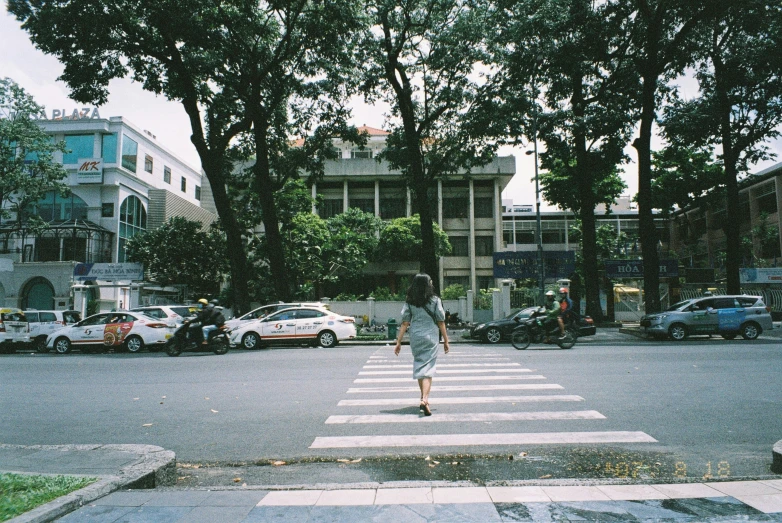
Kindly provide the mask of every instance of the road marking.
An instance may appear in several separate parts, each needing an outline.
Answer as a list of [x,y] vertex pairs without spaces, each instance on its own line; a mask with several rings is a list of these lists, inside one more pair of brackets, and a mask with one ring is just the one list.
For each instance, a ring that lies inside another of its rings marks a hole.
[[610,432],[567,432],[521,433],[471,434],[413,435],[399,435],[328,437],[316,437],[310,448],[359,448],[382,447],[424,447],[447,446],[508,445],[568,444],[627,443],[656,443],[657,440],[642,432],[612,431]]
[[[436,404],[475,404],[498,403],[526,403],[549,402],[573,402],[584,401],[584,398],[576,395],[531,395],[527,396],[490,396],[468,397],[451,397],[437,398]],[[377,398],[369,399],[341,400],[337,406],[381,406],[404,405],[413,405],[414,401],[409,398],[398,398],[388,399]]]
[[[530,380],[547,379],[541,375],[521,375],[517,376],[513,375],[511,376],[437,376],[436,380],[439,382],[448,381],[481,381],[504,380]],[[414,378],[357,378],[353,383],[403,383],[411,381]]]
[[[476,360],[480,361],[497,360],[508,360],[508,357],[475,357],[469,356],[457,357],[451,358],[449,354],[448,358],[449,362],[455,359],[462,360]],[[412,361],[396,358],[394,359],[384,359],[368,360],[365,364],[388,363],[397,363],[401,361]]]
[[[523,373],[532,372],[531,369],[460,369],[439,369],[438,367],[437,374],[444,374],[491,373]],[[397,370],[375,371],[360,371],[358,375],[403,375],[410,374],[412,367],[408,370]]]
[[[466,363],[456,364],[442,363],[437,365],[438,368],[464,367],[501,367],[520,366],[520,364],[518,363],[507,362],[509,363]],[[376,369],[399,368],[405,368],[412,369],[414,365],[410,364],[373,365],[364,365],[363,369]]]
[[354,415],[332,415],[326,420],[325,424],[366,424],[389,423],[419,423],[442,422],[479,422],[512,421],[555,420],[568,420],[605,419],[605,416],[594,410],[586,410],[582,411],[547,411],[504,413],[498,412],[476,413],[440,414],[432,416],[423,416],[419,414]]
[[[433,385],[431,389],[434,392],[478,391],[501,390],[540,390],[563,389],[562,385],[554,384],[503,384],[501,385],[474,385],[452,386],[441,386]],[[420,392],[419,387],[373,387],[349,388],[347,393],[381,393],[404,392]]]

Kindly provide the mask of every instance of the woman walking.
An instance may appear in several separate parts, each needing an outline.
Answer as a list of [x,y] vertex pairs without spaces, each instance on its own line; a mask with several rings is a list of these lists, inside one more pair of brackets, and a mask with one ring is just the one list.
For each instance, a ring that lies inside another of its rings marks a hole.
[[450,348],[445,323],[445,312],[440,298],[435,295],[431,278],[426,274],[418,274],[414,278],[407,292],[405,304],[402,310],[402,321],[396,342],[395,355],[399,355],[401,348],[401,341],[406,331],[410,329],[410,345],[414,358],[413,378],[418,380],[419,386],[421,392],[420,409],[427,417],[432,414],[429,404],[429,394],[435,370],[440,335],[444,344],[444,353],[448,353]]

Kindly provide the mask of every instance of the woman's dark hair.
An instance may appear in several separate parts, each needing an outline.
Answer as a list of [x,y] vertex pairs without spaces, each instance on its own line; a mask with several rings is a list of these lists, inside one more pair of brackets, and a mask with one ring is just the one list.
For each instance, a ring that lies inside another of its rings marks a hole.
[[434,295],[434,289],[431,278],[428,274],[422,273],[415,276],[407,292],[406,299],[406,303],[420,307],[424,307]]

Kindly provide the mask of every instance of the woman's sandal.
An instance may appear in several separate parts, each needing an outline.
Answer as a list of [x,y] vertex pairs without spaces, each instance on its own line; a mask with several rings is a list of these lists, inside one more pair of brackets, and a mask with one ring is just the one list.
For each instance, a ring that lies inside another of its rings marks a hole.
[[421,405],[423,412],[424,412],[425,416],[431,416],[432,412],[429,406],[428,401],[426,402],[422,402]]

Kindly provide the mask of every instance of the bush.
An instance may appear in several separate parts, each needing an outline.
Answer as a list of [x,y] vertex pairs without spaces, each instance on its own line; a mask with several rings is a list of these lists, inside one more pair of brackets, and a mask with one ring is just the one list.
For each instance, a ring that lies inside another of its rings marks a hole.
[[379,287],[370,293],[371,297],[378,301],[405,301],[405,295],[399,292],[395,294],[387,287]]
[[493,308],[493,304],[492,295],[494,289],[480,289],[479,293],[475,294],[474,305],[474,309],[485,310],[489,310]]
[[467,292],[464,286],[460,284],[452,284],[442,290],[441,295],[442,300],[456,300],[461,297],[466,295]]

